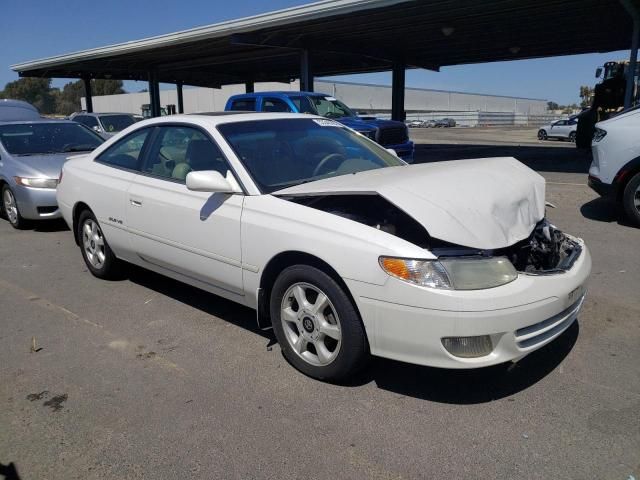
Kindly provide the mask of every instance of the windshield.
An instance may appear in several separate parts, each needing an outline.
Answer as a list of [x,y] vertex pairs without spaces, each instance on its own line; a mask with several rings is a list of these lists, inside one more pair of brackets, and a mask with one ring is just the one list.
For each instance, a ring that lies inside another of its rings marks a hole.
[[61,153],[85,151],[91,151],[101,144],[104,140],[85,126],[70,122],[68,123],[41,123],[0,125],[0,141],[8,152],[14,155],[28,155]]
[[303,97],[294,97],[292,100],[300,113],[306,113],[323,116],[327,118],[332,118],[355,117],[356,115],[352,110],[343,103],[333,97],[328,97],[307,96]]
[[241,160],[262,192],[269,193],[291,186],[325,178],[356,173],[368,170],[404,165],[404,162],[374,142],[334,121],[308,118],[310,119],[288,119],[266,120],[228,123],[220,125],[217,128]]
[[102,124],[105,132],[112,133],[119,132],[123,130],[134,123],[136,123],[132,116],[128,115],[103,115],[99,117]]

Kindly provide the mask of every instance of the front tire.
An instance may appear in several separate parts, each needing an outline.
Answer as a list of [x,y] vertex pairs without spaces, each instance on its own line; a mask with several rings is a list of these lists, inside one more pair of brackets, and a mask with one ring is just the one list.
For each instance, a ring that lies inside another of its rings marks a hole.
[[623,205],[627,218],[636,226],[640,227],[640,173],[636,173],[631,179],[626,186],[623,193]]
[[30,226],[30,222],[22,217],[14,194],[8,185],[4,185],[1,192],[2,198],[1,207],[2,214],[6,217],[13,228],[22,230],[27,228]]
[[84,261],[91,273],[98,278],[105,279],[115,279],[120,275],[121,269],[121,264],[112,251],[105,237],[97,220],[92,212],[88,210],[84,210],[79,216],[78,225],[77,236]]
[[547,137],[547,132],[543,129],[542,129],[538,131],[538,135],[537,136],[539,140],[547,140],[548,136]]
[[270,311],[274,332],[286,359],[297,369],[313,378],[330,381],[339,381],[351,376],[364,366],[369,356],[367,340],[361,320],[350,298],[336,281],[324,272],[310,265],[296,265],[287,268],[280,273],[275,282],[270,296]]
[[575,143],[576,141],[576,132],[570,132],[568,139],[571,143]]

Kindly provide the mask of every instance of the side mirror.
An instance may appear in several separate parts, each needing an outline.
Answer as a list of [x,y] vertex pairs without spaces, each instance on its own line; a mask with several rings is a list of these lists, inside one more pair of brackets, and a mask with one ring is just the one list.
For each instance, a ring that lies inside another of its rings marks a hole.
[[597,67],[595,74],[595,77],[598,78],[601,76],[603,70],[602,67]]
[[92,129],[97,132],[101,132],[101,128],[100,127],[96,125],[97,126],[93,126]]
[[394,149],[388,148],[387,147],[386,151],[395,156],[398,157],[398,154]]
[[231,194],[236,193],[241,193],[241,189],[223,177],[221,173],[217,171],[192,171],[187,174],[186,179],[186,183],[187,189],[194,191],[216,193],[227,193]]

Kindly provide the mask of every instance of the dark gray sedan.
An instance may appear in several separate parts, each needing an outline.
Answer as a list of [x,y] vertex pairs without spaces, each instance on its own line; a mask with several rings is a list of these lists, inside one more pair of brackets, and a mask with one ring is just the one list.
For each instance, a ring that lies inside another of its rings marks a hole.
[[63,163],[71,156],[92,151],[105,140],[88,128],[72,121],[62,121],[43,119],[26,121],[0,122],[0,210],[14,228],[26,228],[31,220],[55,219],[61,216],[56,200],[56,188]]

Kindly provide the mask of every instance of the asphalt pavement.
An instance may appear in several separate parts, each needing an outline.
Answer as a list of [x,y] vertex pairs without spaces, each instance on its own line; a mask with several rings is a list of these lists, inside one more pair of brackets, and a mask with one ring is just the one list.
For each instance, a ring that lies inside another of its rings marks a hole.
[[586,185],[587,155],[565,145],[524,145],[516,141],[484,146],[482,137],[452,146],[450,138],[431,138],[418,146],[419,162],[476,156],[514,155],[548,178],[547,199],[558,207],[547,212],[554,223],[568,232],[584,238],[593,255],[593,269],[587,300],[577,322],[554,342],[515,365],[468,371],[448,371],[377,359],[348,385],[331,385],[307,378],[288,365],[271,335],[257,330],[254,311],[141,269],[132,267],[124,279],[110,282],[98,280],[88,273],[70,233],[61,221],[39,225],[35,230],[17,231],[0,219],[0,479],[12,463],[21,479],[189,478],[286,479],[312,478],[379,479],[453,478],[458,479],[640,479],[640,231],[619,218],[613,205],[599,199]]

